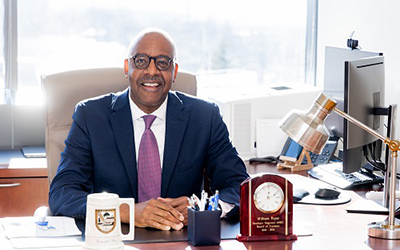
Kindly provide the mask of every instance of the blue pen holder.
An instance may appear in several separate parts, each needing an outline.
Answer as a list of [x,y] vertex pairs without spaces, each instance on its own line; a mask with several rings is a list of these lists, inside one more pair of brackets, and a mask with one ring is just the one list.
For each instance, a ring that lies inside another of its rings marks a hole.
[[210,245],[219,245],[221,240],[221,222],[220,218],[221,214],[221,210],[217,210],[213,211],[209,210],[201,211],[196,211],[189,207],[188,208],[188,239],[189,243],[195,246]]

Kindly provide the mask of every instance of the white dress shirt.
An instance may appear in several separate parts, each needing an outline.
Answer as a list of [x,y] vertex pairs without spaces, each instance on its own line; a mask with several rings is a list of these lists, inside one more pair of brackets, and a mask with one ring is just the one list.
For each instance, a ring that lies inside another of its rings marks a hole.
[[[166,110],[167,106],[168,96],[167,97],[161,106],[155,111],[150,115],[154,115],[157,117],[150,128],[153,132],[156,138],[158,146],[160,158],[161,169],[163,165],[163,160],[165,140],[166,116]],[[140,117],[149,114],[147,114],[137,107],[137,106],[132,100],[129,92],[129,100],[133,122],[133,126],[135,142],[136,160],[138,160],[139,150],[140,141],[145,129],[144,119]]]

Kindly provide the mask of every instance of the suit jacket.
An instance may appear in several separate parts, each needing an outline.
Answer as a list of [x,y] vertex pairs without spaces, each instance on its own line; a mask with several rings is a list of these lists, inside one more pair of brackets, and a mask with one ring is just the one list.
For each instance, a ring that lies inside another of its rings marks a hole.
[[[138,180],[132,118],[129,103],[129,93],[128,89],[122,92],[113,93],[83,101],[78,104],[73,115],[73,123],[65,143],[66,144],[57,173],[50,186],[49,203],[53,215],[64,215],[82,219],[86,213],[86,198],[89,193],[100,192],[116,193],[121,197],[133,197],[137,201],[138,193]],[[190,196],[194,193],[200,196],[204,171],[211,180],[211,190],[219,190],[221,200],[238,205],[240,183],[248,177],[244,164],[238,155],[230,140],[227,128],[216,105],[178,92],[170,92],[167,105],[165,145],[162,172],[162,184],[161,197],[176,198],[182,196]]]

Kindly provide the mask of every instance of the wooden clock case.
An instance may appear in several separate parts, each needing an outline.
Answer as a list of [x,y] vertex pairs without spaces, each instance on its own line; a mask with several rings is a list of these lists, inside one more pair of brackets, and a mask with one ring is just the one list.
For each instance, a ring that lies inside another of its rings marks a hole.
[[[250,177],[241,184],[240,193],[240,235],[236,236],[239,241],[255,241],[278,240],[296,240],[297,236],[293,234],[293,185],[288,180],[281,176],[273,174],[265,174],[260,176]],[[254,194],[257,187],[266,182],[275,183],[282,189],[284,196],[283,204],[276,212],[270,212],[260,211],[256,206],[254,199]]]

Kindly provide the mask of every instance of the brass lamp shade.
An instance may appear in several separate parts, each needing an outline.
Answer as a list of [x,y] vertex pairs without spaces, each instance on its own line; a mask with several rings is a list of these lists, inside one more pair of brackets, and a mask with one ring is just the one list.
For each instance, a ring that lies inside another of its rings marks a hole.
[[315,153],[320,154],[327,141],[329,138],[329,134],[324,122],[327,116],[331,113],[332,109],[336,106],[336,102],[328,98],[322,93],[316,98],[312,107],[308,111],[293,110],[286,115],[282,120],[279,125],[282,130],[293,140],[301,145],[307,150]]

